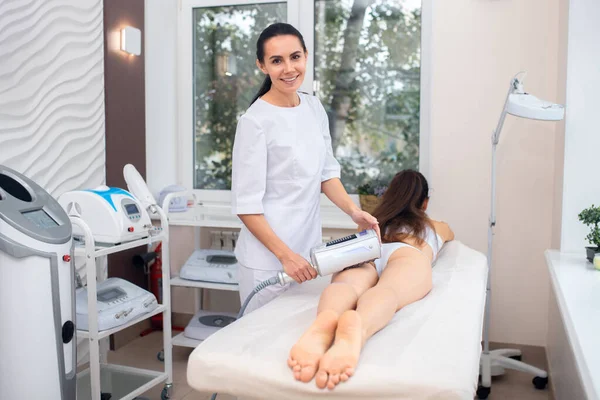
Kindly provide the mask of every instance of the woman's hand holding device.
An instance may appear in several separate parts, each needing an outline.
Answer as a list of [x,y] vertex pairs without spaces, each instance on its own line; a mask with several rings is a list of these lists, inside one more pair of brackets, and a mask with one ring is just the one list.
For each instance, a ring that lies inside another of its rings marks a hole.
[[317,272],[308,261],[296,253],[290,252],[281,257],[280,261],[283,267],[284,272],[298,283],[313,279],[317,277]]

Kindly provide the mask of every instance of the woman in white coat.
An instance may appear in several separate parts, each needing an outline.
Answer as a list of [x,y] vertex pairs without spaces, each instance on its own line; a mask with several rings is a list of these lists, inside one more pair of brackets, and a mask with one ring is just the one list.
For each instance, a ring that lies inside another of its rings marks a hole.
[[[234,252],[240,264],[239,275],[240,298],[242,302],[259,283],[273,276],[282,269],[298,283],[315,278],[317,274],[308,261],[310,249],[321,243],[320,196],[321,191],[354,221],[360,229],[371,228],[379,231],[376,219],[356,206],[345,190],[340,180],[340,166],[333,156],[327,114],[317,97],[298,92],[304,78],[307,58],[307,50],[301,34],[290,24],[279,23],[268,26],[261,34],[257,43],[257,65],[266,76],[265,81],[251,105],[238,123],[233,150],[232,183],[232,210],[244,223]],[[289,286],[272,285],[256,294],[246,309],[247,313],[269,302]]]

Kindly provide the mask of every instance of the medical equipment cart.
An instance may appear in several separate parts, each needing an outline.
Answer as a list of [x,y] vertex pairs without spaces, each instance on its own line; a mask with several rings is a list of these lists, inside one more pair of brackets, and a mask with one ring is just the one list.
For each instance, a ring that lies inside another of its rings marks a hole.
[[[89,339],[89,367],[77,374],[77,399],[101,400],[101,393],[111,393],[111,400],[131,400],[164,381],[165,383],[161,396],[161,400],[166,400],[170,398],[173,383],[171,317],[169,234],[167,216],[160,207],[155,207],[160,219],[160,227],[153,229],[147,238],[126,242],[118,245],[100,246],[95,244],[91,230],[82,219],[74,215],[70,216],[71,222],[81,228],[85,238],[83,246],[76,246],[74,253],[79,256],[85,256],[87,281],[89,327],[87,331],[77,329],[77,337]],[[150,312],[117,327],[98,332],[97,279],[96,258],[121,251],[145,245],[149,245],[162,241],[162,257],[163,261],[162,274],[162,304]],[[164,372],[148,370],[104,363],[100,359],[99,340],[160,313],[163,315]]]
[[[181,216],[181,213],[168,213],[170,201],[179,196],[193,197],[195,206],[197,202],[195,196],[191,191],[169,192],[164,198],[162,204],[163,210],[167,210],[169,217],[168,224],[178,226],[191,226],[197,228],[207,227],[222,228],[241,228],[241,223],[237,217],[232,217],[228,210],[224,210],[220,218],[212,220],[203,216],[197,218],[195,222],[180,221],[173,217]],[[202,309],[203,305],[203,289],[209,289],[231,291],[238,291],[240,287],[236,284],[220,283],[186,280],[177,276],[170,279],[170,286],[174,286],[194,288],[196,293],[194,309],[197,311]],[[195,348],[203,341],[186,337],[182,331],[172,339],[172,345],[177,346]],[[163,356],[159,354],[159,360]]]

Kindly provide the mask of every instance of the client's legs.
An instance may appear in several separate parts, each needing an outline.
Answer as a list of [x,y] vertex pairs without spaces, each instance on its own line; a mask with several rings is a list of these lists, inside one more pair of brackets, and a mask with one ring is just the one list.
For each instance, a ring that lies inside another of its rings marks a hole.
[[316,319],[299,340],[292,348],[288,360],[288,365],[293,369],[295,378],[304,382],[310,381],[314,376],[317,370],[319,360],[332,343],[338,319],[344,311],[355,308],[359,297],[376,283],[378,278],[377,273],[373,265],[365,264],[360,267],[346,270],[334,275],[332,282],[321,294]]
[[415,249],[404,247],[395,251],[390,258],[376,286],[368,290],[359,298],[356,310],[349,310],[343,313],[338,322],[333,345],[320,360],[319,369],[316,375],[317,387],[333,389],[340,381],[345,381],[354,373],[354,369],[358,362],[361,350],[367,339],[385,326],[399,309],[422,298],[430,291],[432,286],[431,265],[429,259]]

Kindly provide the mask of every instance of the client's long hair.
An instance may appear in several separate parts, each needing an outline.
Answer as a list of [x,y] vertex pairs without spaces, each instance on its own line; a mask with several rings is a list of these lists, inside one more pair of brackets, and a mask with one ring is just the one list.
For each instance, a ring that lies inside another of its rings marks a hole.
[[434,229],[433,225],[423,209],[424,202],[429,198],[429,188],[425,177],[419,172],[412,170],[403,170],[395,175],[383,196],[380,204],[372,214],[378,220],[381,230],[383,243],[397,242],[402,241],[410,235],[415,237],[418,245],[422,245],[425,232],[427,227]]

